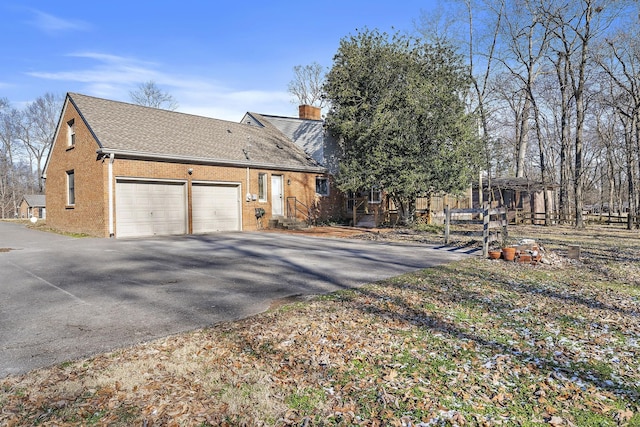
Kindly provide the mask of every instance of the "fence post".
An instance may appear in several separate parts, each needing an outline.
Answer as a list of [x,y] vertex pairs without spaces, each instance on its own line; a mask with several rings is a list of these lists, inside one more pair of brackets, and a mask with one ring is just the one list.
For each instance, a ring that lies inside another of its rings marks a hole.
[[489,219],[490,221],[489,208],[485,204],[483,214],[483,257],[488,257],[489,235]]
[[502,232],[501,239],[502,237],[503,241],[507,241],[508,239],[508,224],[507,209],[504,207],[502,207],[500,213],[501,220],[503,221]]
[[352,213],[353,223],[353,227],[355,227],[357,226],[356,221],[357,223],[357,213],[356,215],[357,207],[357,198],[354,197]]
[[446,205],[445,208],[445,245],[449,245],[450,225],[451,215],[450,210],[448,205]]

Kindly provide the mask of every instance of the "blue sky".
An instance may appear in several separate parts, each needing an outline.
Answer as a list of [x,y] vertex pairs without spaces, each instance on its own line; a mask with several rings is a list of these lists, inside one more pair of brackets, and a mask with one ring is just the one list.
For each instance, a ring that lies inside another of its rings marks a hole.
[[254,2],[222,2],[189,0],[144,2],[115,0],[74,3],[51,1],[0,0],[0,98],[5,97],[17,108],[47,92],[64,95],[68,91],[129,102],[129,92],[145,81],[153,80],[163,90],[173,95],[180,105],[178,111],[236,121],[247,111],[279,115],[296,116],[297,108],[286,89],[293,76],[292,67],[317,62],[326,67],[330,67],[340,39],[365,27],[389,31],[412,31],[421,14],[435,8],[436,0],[370,1],[331,0]]

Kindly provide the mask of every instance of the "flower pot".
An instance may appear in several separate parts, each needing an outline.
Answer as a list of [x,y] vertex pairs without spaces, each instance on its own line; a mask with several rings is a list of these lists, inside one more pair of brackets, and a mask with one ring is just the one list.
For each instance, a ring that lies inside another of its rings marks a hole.
[[488,253],[489,258],[492,259],[498,259],[501,257],[502,253],[500,250],[489,250]]
[[520,254],[518,258],[518,261],[522,263],[531,263],[532,261],[532,256],[529,254]]
[[516,248],[514,247],[506,247],[502,249],[502,254],[503,258],[507,261],[513,261],[515,260]]

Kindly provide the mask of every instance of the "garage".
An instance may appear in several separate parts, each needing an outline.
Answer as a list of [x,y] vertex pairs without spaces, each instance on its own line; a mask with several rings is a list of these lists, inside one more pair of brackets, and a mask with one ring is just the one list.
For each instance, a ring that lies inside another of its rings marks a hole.
[[134,237],[162,235],[187,234],[186,186],[185,182],[162,182],[117,180],[116,185],[116,237]]
[[192,223],[193,233],[205,233],[223,231],[237,231],[241,230],[241,211],[240,188],[239,184],[220,184],[194,183],[192,186]]

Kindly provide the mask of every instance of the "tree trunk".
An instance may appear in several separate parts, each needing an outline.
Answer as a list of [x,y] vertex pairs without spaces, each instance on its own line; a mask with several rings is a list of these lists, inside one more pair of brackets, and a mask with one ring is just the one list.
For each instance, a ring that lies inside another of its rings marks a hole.
[[517,144],[517,154],[516,177],[525,177],[524,173],[526,154],[528,146],[529,134],[529,121],[531,105],[530,95],[526,94],[524,102],[522,112],[520,116],[520,120]]
[[566,223],[569,217],[570,197],[569,191],[570,185],[570,169],[569,160],[571,152],[570,147],[569,99],[568,86],[568,71],[567,60],[560,52],[556,64],[555,62],[561,97],[561,112],[560,116],[561,132],[560,165],[560,189],[559,194],[560,222]]

